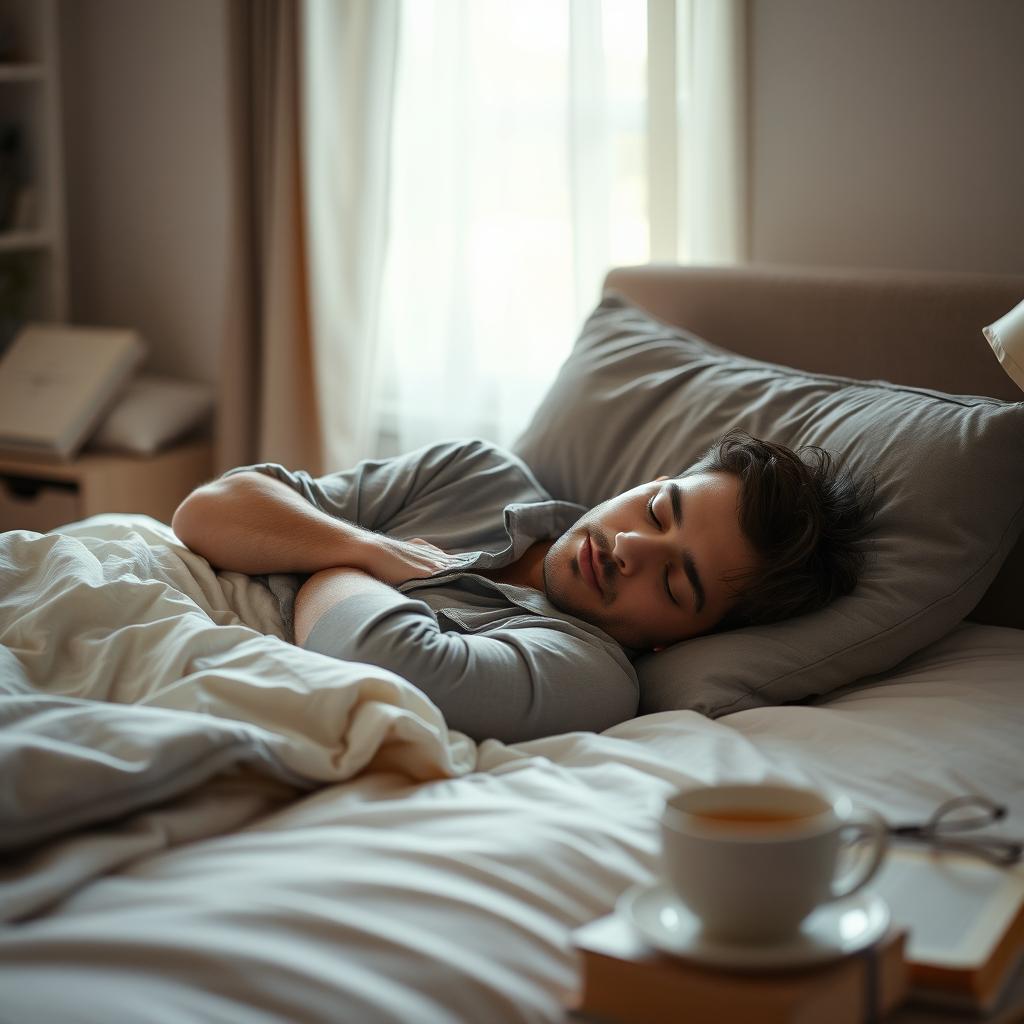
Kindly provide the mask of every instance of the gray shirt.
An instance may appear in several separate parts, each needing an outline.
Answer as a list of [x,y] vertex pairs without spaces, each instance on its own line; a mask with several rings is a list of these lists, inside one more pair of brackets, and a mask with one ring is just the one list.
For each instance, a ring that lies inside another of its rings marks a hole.
[[[586,511],[582,506],[550,498],[521,459],[491,444],[475,440],[440,443],[397,458],[364,461],[352,469],[318,478],[274,464],[261,464],[230,471],[256,470],[288,484],[321,511],[374,531],[403,539],[419,537],[463,557],[458,564],[386,592],[350,596],[323,615],[309,634],[305,648],[339,658],[373,664],[396,672],[424,691],[442,711],[450,727],[479,740],[492,737],[508,743],[575,730],[600,731],[637,714],[639,682],[625,650],[599,627],[557,610],[538,589],[493,581],[480,573],[514,563],[535,541],[559,537]],[[294,596],[304,576],[272,576],[267,579],[280,601],[286,629],[291,630]]]

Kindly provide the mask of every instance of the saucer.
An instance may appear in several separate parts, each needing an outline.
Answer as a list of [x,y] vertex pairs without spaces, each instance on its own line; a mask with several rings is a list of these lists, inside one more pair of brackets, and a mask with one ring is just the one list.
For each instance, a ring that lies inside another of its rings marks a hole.
[[626,892],[619,901],[619,910],[649,944],[662,951],[700,964],[735,970],[766,970],[799,968],[835,960],[869,946],[885,934],[890,922],[889,907],[879,895],[862,893],[819,907],[808,916],[793,937],[775,943],[743,944],[710,939],[702,934],[700,922],[674,894],[666,882],[649,886],[637,886]]

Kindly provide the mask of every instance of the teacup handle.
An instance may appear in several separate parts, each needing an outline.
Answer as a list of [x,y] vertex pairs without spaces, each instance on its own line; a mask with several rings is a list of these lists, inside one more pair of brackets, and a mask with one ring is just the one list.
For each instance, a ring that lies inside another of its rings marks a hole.
[[843,837],[853,834],[851,838],[845,838],[846,844],[851,845],[866,836],[872,839],[872,848],[863,865],[855,866],[838,879],[834,879],[831,884],[831,900],[843,899],[858,891],[874,876],[881,865],[888,846],[888,832],[886,824],[879,814],[865,808],[858,810],[858,817],[847,820],[842,827]]

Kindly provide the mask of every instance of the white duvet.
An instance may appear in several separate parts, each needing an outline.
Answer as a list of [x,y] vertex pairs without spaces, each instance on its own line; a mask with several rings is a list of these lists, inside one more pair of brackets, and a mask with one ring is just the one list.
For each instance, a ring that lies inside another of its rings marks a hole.
[[[226,831],[123,862],[35,916],[0,931],[0,1019],[15,1021],[453,1022],[559,1021],[579,988],[570,930],[608,911],[629,884],[653,879],[657,864],[657,819],[664,797],[678,786],[714,781],[788,779],[847,794],[898,822],[926,817],[941,800],[970,790],[1009,804],[1005,834],[1024,833],[1024,632],[964,625],[881,680],[849,688],[824,706],[753,709],[713,721],[682,710],[639,718],[600,734],[570,734],[513,746],[482,743],[473,770],[461,737],[445,737],[436,715],[388,678],[401,700],[384,703],[407,727],[424,768],[416,782],[394,756],[385,767],[373,759],[399,742],[387,728],[362,774],[295,800],[288,785],[237,775],[202,785],[167,809],[139,813],[120,825],[66,840],[32,866],[42,876],[78,842],[86,852],[165,828],[188,830],[192,814],[215,814],[226,786],[229,800],[249,792],[251,804]],[[298,685],[283,656],[274,664],[291,686]],[[344,679],[355,668],[330,666]]]
[[[363,771],[396,767],[414,780],[454,775],[473,768],[475,747],[466,737],[448,733],[441,715],[419,690],[391,672],[311,654],[283,641],[278,605],[267,587],[241,574],[216,574],[205,560],[184,548],[166,526],[146,517],[100,516],[47,535],[16,531],[0,536],[0,847],[6,862],[0,878],[0,920],[16,919],[67,893],[90,875],[157,846],[220,832],[298,790],[347,779]],[[99,842],[79,830],[116,821]],[[53,843],[61,838],[73,850],[66,857]],[[161,808],[143,821],[137,814]]]

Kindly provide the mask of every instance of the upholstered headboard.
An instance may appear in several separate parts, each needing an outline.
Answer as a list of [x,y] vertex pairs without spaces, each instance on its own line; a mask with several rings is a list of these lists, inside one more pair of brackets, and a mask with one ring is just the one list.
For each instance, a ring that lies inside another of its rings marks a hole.
[[[862,379],[877,379],[956,394],[984,395],[1011,402],[1024,401],[1024,395],[1002,370],[981,330],[1024,299],[1024,277],[967,274],[753,267],[706,267],[651,265],[612,269],[604,284],[664,321],[685,328],[718,345],[747,356],[807,370]],[[1024,628],[1024,543],[1020,541],[971,617],[980,621]]]

